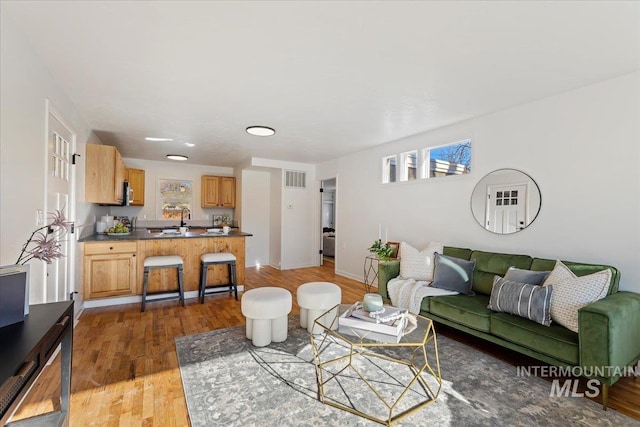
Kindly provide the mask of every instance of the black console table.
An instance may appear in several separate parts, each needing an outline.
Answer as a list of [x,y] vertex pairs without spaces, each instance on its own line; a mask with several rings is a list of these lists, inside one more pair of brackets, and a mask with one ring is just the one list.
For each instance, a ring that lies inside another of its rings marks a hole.
[[[73,325],[73,301],[53,303],[31,305],[29,309],[30,313],[23,322],[0,328],[0,425],[15,426],[68,426],[71,368]],[[61,395],[60,410],[34,417],[6,424],[17,407],[60,343],[62,343],[61,354]]]

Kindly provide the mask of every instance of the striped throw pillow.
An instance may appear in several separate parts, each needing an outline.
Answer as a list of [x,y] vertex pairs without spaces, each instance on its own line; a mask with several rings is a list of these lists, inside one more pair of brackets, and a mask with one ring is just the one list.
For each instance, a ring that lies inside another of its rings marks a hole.
[[551,322],[550,308],[553,286],[543,286],[515,282],[504,279],[495,275],[488,308],[493,311],[508,313],[532,320],[545,326],[550,326]]

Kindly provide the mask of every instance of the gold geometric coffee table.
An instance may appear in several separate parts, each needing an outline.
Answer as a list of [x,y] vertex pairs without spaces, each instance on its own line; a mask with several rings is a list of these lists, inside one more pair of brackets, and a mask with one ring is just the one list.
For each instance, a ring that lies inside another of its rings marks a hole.
[[[436,335],[431,320],[421,316],[416,316],[417,327],[411,332],[401,337],[399,342],[380,342],[369,338],[368,334],[342,327],[338,328],[338,317],[352,306],[341,304],[333,308],[315,320],[315,325],[322,330],[321,334],[310,336],[314,356],[318,389],[318,398],[321,402],[388,426],[395,422],[436,401],[442,385],[438,354]],[[354,403],[352,397],[361,396],[367,392],[377,398],[381,406],[377,414],[368,413],[341,402],[327,393],[327,386],[342,393],[348,402]],[[382,373],[375,377],[375,372]],[[395,394],[391,390],[399,390]],[[383,364],[387,370],[382,369]]]

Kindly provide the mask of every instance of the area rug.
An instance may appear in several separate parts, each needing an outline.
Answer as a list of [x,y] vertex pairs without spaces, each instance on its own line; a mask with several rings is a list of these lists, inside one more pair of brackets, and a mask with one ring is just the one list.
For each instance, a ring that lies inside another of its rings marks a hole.
[[[299,327],[298,316],[290,316],[288,339],[282,343],[275,343],[263,348],[253,347],[250,340],[246,339],[244,327],[229,328],[175,339],[191,426],[374,426],[380,424],[322,403],[318,399],[316,375],[312,349],[307,331]],[[613,410],[603,411],[596,402],[581,397],[550,397],[551,383],[540,378],[517,376],[515,367],[444,336],[438,336],[438,350],[443,381],[438,400],[393,424],[399,426],[423,426],[427,425],[450,426],[640,426],[640,423]],[[339,380],[325,386],[325,396],[342,404],[367,413],[385,411],[376,398],[357,376],[345,371]],[[370,360],[364,357],[359,368],[374,377],[383,395],[394,398],[408,373],[377,358]],[[418,385],[413,386],[399,403],[410,405],[430,396],[430,391]],[[323,356],[329,357],[342,350],[334,344],[323,348]],[[429,374],[422,375],[436,391],[437,385]]]

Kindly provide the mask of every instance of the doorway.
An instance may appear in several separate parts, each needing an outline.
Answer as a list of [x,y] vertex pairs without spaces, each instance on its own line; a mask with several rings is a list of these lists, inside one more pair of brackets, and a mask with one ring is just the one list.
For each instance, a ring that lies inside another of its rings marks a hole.
[[335,177],[327,180],[322,180],[320,184],[320,205],[321,209],[320,213],[321,221],[321,246],[320,265],[324,265],[324,263],[333,263],[335,269],[336,245],[336,223],[337,181]]
[[511,185],[492,185],[488,186],[487,215],[486,228],[494,233],[506,234],[515,232],[525,228],[528,223],[526,216],[527,210],[527,184],[513,184]]
[[[75,149],[76,136],[70,128],[66,126],[60,116],[47,104],[47,153],[46,176],[47,187],[46,198],[46,212],[52,212],[56,210],[62,211],[68,221],[74,222],[75,215],[73,191],[75,179],[75,175],[72,166],[72,154]],[[46,266],[46,289],[44,293],[46,302],[55,302],[67,300],[74,290],[73,275],[73,266],[75,243],[71,229],[68,234],[60,240],[61,250],[64,256],[54,260]]]

